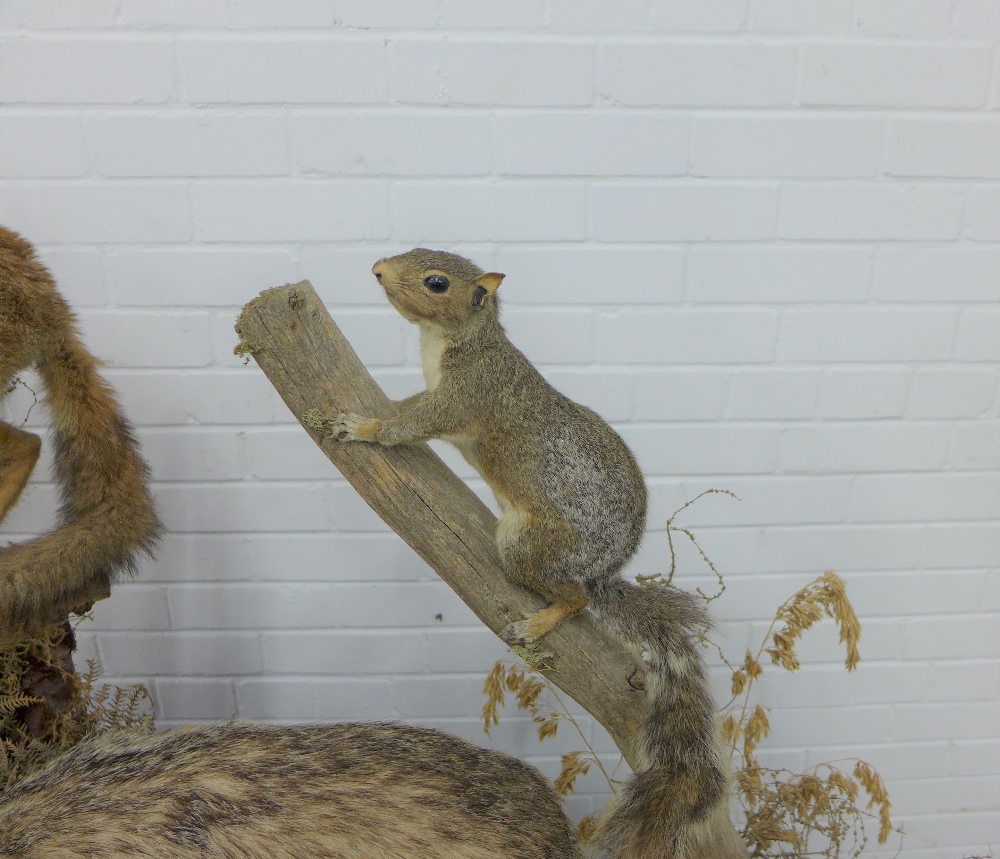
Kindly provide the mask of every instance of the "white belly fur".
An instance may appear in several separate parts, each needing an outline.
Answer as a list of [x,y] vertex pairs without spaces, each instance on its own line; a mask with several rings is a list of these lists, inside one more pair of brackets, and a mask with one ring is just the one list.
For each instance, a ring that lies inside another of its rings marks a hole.
[[422,366],[427,390],[432,391],[439,385],[441,377],[441,363],[447,344],[445,333],[442,327],[422,320],[420,324],[420,345]]
[[[427,390],[432,391],[441,383],[441,362],[447,346],[447,341],[444,329],[436,324],[421,320],[420,325],[420,342],[422,366]],[[467,435],[455,434],[453,435],[442,435],[441,439],[455,446],[470,465],[472,465],[486,480],[472,446],[473,439]],[[501,524],[512,508],[508,500],[491,485],[503,515]],[[501,536],[498,530],[498,543]]]
[[[496,543],[502,558],[507,548],[519,538],[520,533],[527,522],[529,515],[526,511],[515,508],[507,507],[498,521],[496,533]],[[499,493],[495,493],[499,501],[501,497]],[[506,506],[501,502],[501,507]]]

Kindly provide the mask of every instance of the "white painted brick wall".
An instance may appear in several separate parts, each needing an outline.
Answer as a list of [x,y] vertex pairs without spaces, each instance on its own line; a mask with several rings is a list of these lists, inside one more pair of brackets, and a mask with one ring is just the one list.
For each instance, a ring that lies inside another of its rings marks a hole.
[[[727,578],[728,592],[714,605],[731,656],[761,637],[776,605],[827,567],[841,571],[864,626],[861,668],[848,676],[831,624],[805,638],[799,675],[764,675],[759,700],[773,709],[769,759],[795,767],[858,754],[881,770],[906,833],[905,855],[949,859],[1000,845],[1000,425],[1000,52],[1000,5],[994,0],[571,0],[286,0],[6,0],[0,4],[0,222],[25,233],[52,267],[140,433],[169,532],[158,554],[81,628],[81,657],[99,658],[109,681],[148,683],[163,726],[237,717],[273,720],[410,718],[477,739],[482,676],[505,650],[419,559],[378,520],[307,439],[257,368],[232,354],[239,306],[267,287],[310,277],[361,356],[393,397],[419,388],[417,337],[385,304],[368,271],[376,258],[420,243],[447,247],[505,272],[506,319],[512,336],[559,387],[608,416],[633,445],[651,484],[650,532],[631,570],[647,574],[667,569],[665,519],[705,488],[729,488],[743,500],[710,496],[681,516]],[[43,466],[3,531],[18,540],[50,526],[58,496]],[[538,748],[525,721],[510,713],[492,741],[553,770],[572,737]],[[22,388],[3,404],[3,417],[44,429],[46,411]],[[713,585],[695,550],[682,537],[676,547],[684,586]],[[601,801],[601,780],[588,776],[568,807],[579,816]],[[444,453],[481,496],[487,491],[453,452]],[[711,666],[720,698],[729,684],[722,666]],[[584,717],[596,747],[610,750],[609,740]]]

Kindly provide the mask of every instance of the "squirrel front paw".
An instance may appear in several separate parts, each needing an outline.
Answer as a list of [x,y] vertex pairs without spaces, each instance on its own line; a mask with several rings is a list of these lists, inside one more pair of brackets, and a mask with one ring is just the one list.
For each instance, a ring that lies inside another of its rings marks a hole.
[[361,418],[357,415],[353,413],[340,413],[330,420],[328,430],[331,436],[341,441],[351,441],[356,440],[356,432]]
[[376,440],[377,431],[381,420],[364,418],[352,413],[341,413],[328,421],[328,434],[341,442],[356,441],[372,442]]

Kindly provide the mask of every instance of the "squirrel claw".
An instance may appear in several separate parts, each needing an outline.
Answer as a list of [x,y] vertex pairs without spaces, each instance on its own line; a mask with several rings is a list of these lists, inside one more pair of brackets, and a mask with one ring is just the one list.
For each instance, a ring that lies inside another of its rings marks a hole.
[[505,629],[505,638],[511,651],[525,662],[535,671],[550,667],[553,659],[553,654],[542,647],[539,637],[535,636],[529,629],[529,619],[518,622],[510,623]]
[[505,637],[514,643],[523,646],[530,646],[537,643],[538,639],[532,634],[530,626],[530,617],[524,620],[510,623],[506,628],[505,633]]
[[357,415],[353,413],[341,413],[329,421],[329,435],[342,442],[357,440],[357,429],[361,418]]

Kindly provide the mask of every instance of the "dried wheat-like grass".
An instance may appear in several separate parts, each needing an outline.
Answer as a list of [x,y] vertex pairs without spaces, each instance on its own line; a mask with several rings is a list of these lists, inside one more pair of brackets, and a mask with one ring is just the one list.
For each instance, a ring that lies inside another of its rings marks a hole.
[[847,655],[844,663],[848,670],[854,670],[860,659],[858,646],[861,630],[861,625],[846,594],[846,587],[842,579],[830,570],[800,590],[778,608],[769,633],[772,645],[765,648],[774,664],[779,664],[789,671],[796,671],[800,666],[793,647],[803,633],[826,615],[834,619],[839,626],[839,641],[846,645]]
[[[806,853],[830,857],[859,856],[866,847],[865,819],[873,816],[858,807],[859,786],[867,791],[867,786],[830,764],[821,764],[804,773],[793,773],[787,770],[762,768],[754,760],[737,774],[737,785],[744,803],[746,822],[742,833],[749,845],[753,856],[782,857],[798,857]],[[879,843],[885,843],[893,829],[888,821],[889,803],[884,794],[879,816],[880,823]],[[871,798],[868,808],[876,801]]]
[[563,755],[561,759],[561,770],[554,782],[554,786],[558,795],[564,796],[573,791],[576,778],[588,772],[592,762],[583,757],[581,752],[575,751]]
[[880,829],[878,835],[879,844],[886,842],[893,827],[892,826],[889,814],[891,807],[887,791],[879,774],[869,765],[862,761],[857,761],[853,773],[854,777],[867,793],[871,797],[866,810],[870,810],[877,805],[879,810]]
[[69,675],[73,688],[73,695],[66,708],[55,717],[42,737],[30,737],[17,715],[24,708],[42,700],[25,694],[21,685],[27,666],[41,662],[58,669],[61,660],[54,650],[64,634],[62,624],[56,624],[31,639],[0,651],[0,793],[69,749],[85,737],[95,732],[110,729],[124,729],[153,732],[152,700],[146,688],[138,684],[124,688],[96,684],[97,668],[91,661],[84,675]]
[[[826,615],[838,622],[841,643],[846,647],[845,667],[853,671],[860,659],[858,644],[862,627],[847,597],[845,584],[835,573],[828,571],[781,604],[756,656],[748,649],[742,664],[733,670],[731,688],[734,699],[742,697],[742,703],[732,706],[721,720],[723,733],[739,760],[736,781],[746,820],[742,833],[754,856],[781,857],[800,856],[807,852],[829,857],[859,856],[866,846],[865,819],[873,818],[879,821],[878,843],[885,844],[893,830],[890,818],[891,802],[880,777],[869,764],[857,760],[850,776],[832,763],[822,763],[802,773],[763,767],[756,756],[757,747],[771,730],[767,713],[759,704],[750,709],[750,688],[764,670],[761,659],[766,652],[772,663],[792,672],[801,666],[794,648],[804,632]],[[864,790],[869,799],[864,810],[858,806],[859,790]],[[877,816],[870,812],[877,807]]]
[[[592,764],[596,765],[604,775],[612,791],[616,791],[616,784],[605,769],[577,721],[569,712],[554,686],[545,679],[528,673],[520,666],[501,660],[495,664],[486,679],[483,690],[486,698],[483,708],[484,731],[488,736],[492,727],[499,723],[499,710],[506,705],[506,692],[514,694],[518,709],[528,712],[536,726],[536,733],[540,742],[556,735],[560,722],[567,721],[575,728],[586,748],[586,752],[572,752],[563,756],[561,771],[554,781],[555,792],[563,796],[573,791],[576,778],[587,772]],[[553,706],[540,697],[545,690],[555,699],[557,706]]]

